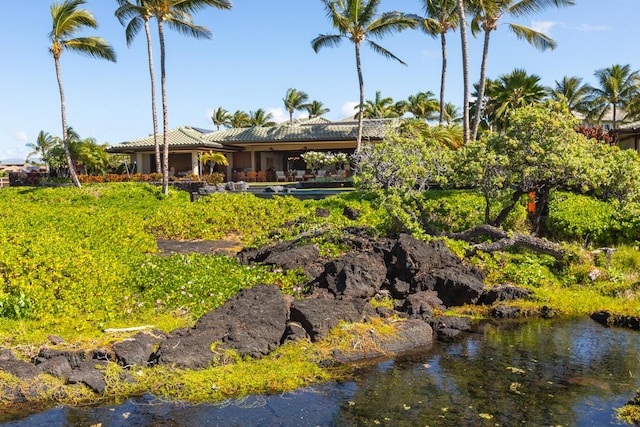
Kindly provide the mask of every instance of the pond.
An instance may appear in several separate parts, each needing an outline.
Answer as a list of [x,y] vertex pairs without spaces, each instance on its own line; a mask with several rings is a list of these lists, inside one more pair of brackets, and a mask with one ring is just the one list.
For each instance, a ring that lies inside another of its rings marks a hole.
[[5,419],[3,426],[263,426],[447,426],[600,426],[627,425],[615,419],[615,410],[633,397],[640,386],[640,332],[604,327],[588,319],[560,321],[536,320],[485,325],[458,342],[446,344],[437,343],[429,351],[361,366],[352,382],[328,383],[276,396],[256,396],[214,404],[186,405],[165,402],[153,396],[145,396],[129,400],[118,406],[88,407],[58,407],[12,422]]

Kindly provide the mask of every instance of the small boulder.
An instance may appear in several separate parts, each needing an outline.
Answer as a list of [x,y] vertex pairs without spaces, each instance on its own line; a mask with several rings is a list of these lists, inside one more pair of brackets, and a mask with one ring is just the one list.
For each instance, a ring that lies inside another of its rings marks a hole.
[[339,321],[354,322],[358,322],[362,321],[367,317],[374,314],[373,308],[365,301],[360,299],[327,300],[325,299],[306,299],[304,300],[298,300],[293,302],[290,309],[290,320],[299,323],[305,330],[312,342],[314,342],[326,337],[330,329],[338,325]]

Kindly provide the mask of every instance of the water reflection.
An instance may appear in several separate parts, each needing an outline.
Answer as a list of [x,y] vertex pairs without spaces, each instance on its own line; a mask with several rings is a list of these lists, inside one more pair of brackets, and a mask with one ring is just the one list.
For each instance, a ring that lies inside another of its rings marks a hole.
[[330,383],[278,396],[256,396],[215,405],[184,405],[168,404],[150,396],[130,400],[119,406],[92,408],[56,408],[16,422],[1,424],[8,426],[206,426],[467,426],[592,426],[625,425],[616,420],[614,410],[632,397],[640,384],[640,333],[631,331],[605,328],[589,320],[560,322],[530,321],[526,323],[491,325],[457,343],[436,346],[427,352],[362,368],[354,381],[340,384]]

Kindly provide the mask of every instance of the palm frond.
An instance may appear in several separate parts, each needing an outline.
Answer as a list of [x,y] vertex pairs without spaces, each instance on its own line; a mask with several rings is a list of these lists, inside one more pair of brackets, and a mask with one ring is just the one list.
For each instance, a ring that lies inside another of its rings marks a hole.
[[372,41],[368,40],[367,41],[368,45],[377,53],[380,54],[385,57],[390,59],[394,59],[400,63],[404,65],[408,65],[406,63],[389,51],[376,43]]
[[321,34],[312,40],[311,43],[313,50],[317,53],[321,48],[328,47],[335,47],[339,45],[342,41],[344,36],[340,35]]
[[548,36],[540,32],[533,30],[533,29],[516,24],[511,23],[509,26],[510,30],[520,39],[523,39],[535,47],[540,50],[555,49],[557,45],[555,41]]

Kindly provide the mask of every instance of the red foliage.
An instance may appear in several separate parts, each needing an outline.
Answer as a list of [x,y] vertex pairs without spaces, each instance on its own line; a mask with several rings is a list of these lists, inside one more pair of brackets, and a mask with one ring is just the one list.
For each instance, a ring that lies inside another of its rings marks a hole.
[[581,126],[575,128],[576,132],[580,133],[589,139],[594,139],[600,142],[610,145],[615,145],[617,139],[615,133],[611,131],[606,131],[600,126],[589,126],[589,127],[581,125]]

